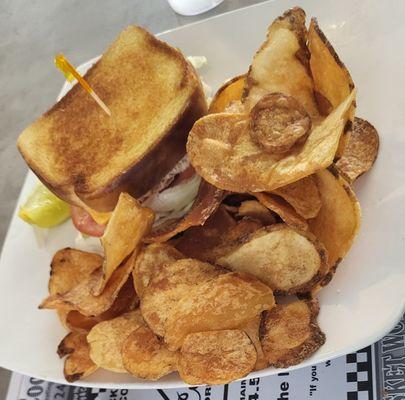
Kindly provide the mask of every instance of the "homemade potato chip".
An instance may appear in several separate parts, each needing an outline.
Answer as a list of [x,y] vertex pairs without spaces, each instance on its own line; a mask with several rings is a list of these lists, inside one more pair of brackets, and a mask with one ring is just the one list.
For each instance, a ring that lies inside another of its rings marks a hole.
[[325,249],[315,236],[307,232],[297,231],[284,224],[275,224],[268,227],[263,228],[244,238],[240,245],[216,261],[218,264],[237,272],[249,273],[262,281],[278,294],[290,294],[307,292],[318,282],[323,278],[327,268],[327,258]]
[[237,215],[240,217],[246,217],[258,220],[265,226],[270,225],[276,222],[276,219],[273,213],[266,207],[259,202],[255,200],[247,200],[240,204]]
[[206,262],[215,263],[215,260],[227,252],[232,248],[239,238],[247,234],[255,231],[261,227],[262,223],[257,220],[247,219],[243,219],[237,222],[230,215],[222,204],[219,209],[211,216],[203,226],[190,228],[183,235],[176,244],[176,248],[188,257],[197,259]]
[[215,258],[212,253],[213,249],[221,244],[223,240],[223,236],[236,225],[236,222],[222,204],[216,212],[211,215],[205,223],[204,225],[190,228],[185,232],[175,245],[180,252],[190,258],[194,258],[206,262],[213,262]]
[[103,258],[99,255],[94,253],[90,253],[70,248],[65,248],[56,252],[51,263],[50,277],[48,285],[49,293],[51,295],[62,294],[70,290],[89,276],[93,271],[102,266]]
[[260,314],[243,326],[241,328],[249,337],[255,348],[256,349],[257,357],[254,369],[256,371],[266,368],[268,364],[261,345],[260,338],[260,330],[262,315]]
[[314,300],[310,301],[295,301],[288,304],[278,305],[268,312],[265,312],[261,328],[261,341],[263,350],[269,364],[278,368],[285,368],[299,363],[310,356],[325,343],[325,335],[320,329],[316,321],[319,311],[318,303]]
[[142,296],[140,307],[143,317],[148,325],[154,333],[160,336],[165,336],[166,322],[169,314],[178,301],[187,294],[192,287],[214,278],[225,272],[220,268],[192,259],[182,259],[166,264],[164,264],[157,268]]
[[101,267],[97,269],[89,276],[72,289],[62,295],[58,294],[50,296],[41,303],[39,308],[50,309],[61,309],[76,310],[85,316],[96,316],[108,310],[112,305],[123,285],[124,285],[133,269],[134,262],[136,258],[137,252],[136,250],[129,259],[115,270],[108,282],[102,294],[98,296],[93,295],[93,289],[100,281],[103,272]]
[[134,310],[140,302],[136,295],[131,278],[129,278],[119,292],[117,297],[111,307],[106,311],[97,316],[85,316],[75,310],[68,311],[65,317],[65,325],[70,331],[88,333],[93,326],[102,321],[114,318],[126,312]]
[[301,143],[305,140],[310,130],[312,124],[311,119],[304,108],[294,97],[279,93],[271,93],[265,95],[255,104],[250,113],[251,117],[251,126],[249,131],[253,140],[267,152],[276,154],[288,152],[296,142]]
[[287,225],[300,230],[304,231],[308,229],[308,225],[305,219],[298,214],[291,205],[282,198],[276,195],[269,193],[254,193],[255,197],[259,200],[260,203],[278,215]]
[[295,182],[277,189],[271,192],[281,197],[289,203],[295,210],[298,214],[307,219],[315,217],[318,213],[322,205],[318,189],[316,185],[316,181],[314,177],[310,175]]
[[[350,75],[347,69],[341,61],[330,43],[318,25],[316,18],[312,18],[308,34],[308,45],[310,52],[310,68],[314,83],[314,94],[321,115],[328,115],[347,98],[354,88],[354,84]],[[348,120],[352,123],[346,126],[340,139],[338,148],[335,157],[339,158],[343,153],[351,134],[351,126],[353,123],[355,111],[355,101],[350,107]]]
[[374,126],[367,121],[356,116],[354,119],[353,129],[346,146],[341,157],[335,164],[337,168],[350,183],[354,182],[358,177],[368,171],[372,166],[377,156],[379,147],[379,138],[378,133]]
[[177,370],[177,364],[179,356],[178,352],[169,351],[161,340],[146,326],[141,326],[130,334],[123,343],[122,350],[122,359],[125,369],[131,374],[138,378],[152,380],[156,380],[172,372]]
[[237,101],[241,99],[245,83],[245,75],[241,75],[233,78],[227,81],[219,88],[211,102],[209,107],[208,114],[223,112],[232,102]]
[[298,100],[312,118],[318,117],[318,112],[313,93],[313,82],[308,67],[308,50],[306,46],[307,31],[305,25],[305,12],[301,9],[296,7],[287,11],[273,22],[268,30],[266,41],[262,45],[255,55],[247,75],[243,101],[251,108],[267,93],[281,93],[292,96]]
[[152,230],[151,234],[146,237],[144,241],[147,243],[160,242],[165,242],[177,234],[193,226],[203,225],[212,213],[219,207],[224,195],[223,191],[212,185],[202,179],[197,196],[189,212],[182,218],[178,220],[170,220],[157,226]]
[[222,189],[237,192],[268,192],[296,181],[327,167],[332,163],[339,144],[339,140],[348,119],[348,112],[354,99],[355,93],[353,93],[320,123],[314,126],[304,144],[295,146],[287,155],[283,156],[279,154],[268,154],[252,141],[249,132],[250,121],[248,116],[241,114],[214,114],[205,116],[195,123],[188,137],[187,150],[190,161],[195,169],[205,180]]
[[174,351],[180,348],[187,334],[197,332],[221,329],[234,329],[240,327],[265,310],[270,310],[274,305],[274,297],[271,289],[252,276],[246,274],[232,273],[227,273],[191,288],[174,304],[166,322],[166,332],[164,337],[169,349]]
[[[309,221],[309,229],[324,245],[328,254],[328,268],[332,274],[337,265],[349,250],[358,231],[360,226],[361,213],[360,206],[356,197],[349,184],[332,168],[329,170],[320,171],[316,174],[317,184],[319,189],[322,202],[322,206],[317,216],[313,219]],[[325,283],[330,281],[331,275],[325,277]]]
[[188,384],[194,385],[205,384],[213,385],[216,384],[224,384],[236,379],[241,378],[253,370],[257,358],[255,348],[247,335],[242,330],[213,330],[215,331],[192,333],[187,335],[182,346],[179,364],[179,372],[182,379]]
[[89,346],[86,339],[86,335],[81,333],[71,332],[62,340],[58,347],[57,352],[61,358],[67,356],[67,357],[64,363],[64,373],[65,379],[69,382],[73,382],[85,377],[86,377],[98,369],[97,365],[90,359],[89,352]]
[[121,351],[123,345],[128,336],[134,331],[144,325],[140,312],[137,310],[122,315],[116,318],[106,321],[101,322],[94,326],[86,337],[90,347],[90,359],[98,366],[105,369],[116,372],[126,372],[123,363]]
[[340,59],[330,43],[318,25],[316,18],[312,18],[310,24],[308,35],[308,45],[310,53],[310,67],[314,83],[315,95],[320,113],[323,115],[327,115],[347,98],[354,88],[353,82],[349,72]]
[[144,236],[148,234],[154,221],[154,212],[147,208],[142,207],[137,200],[126,193],[121,193],[117,204],[113,212],[101,241],[104,250],[105,258],[103,266],[103,274],[99,284],[93,289],[95,295],[101,294],[106,284],[115,270],[128,255],[132,253],[142,240]]
[[152,277],[156,270],[162,265],[186,257],[172,246],[162,243],[155,243],[144,247],[135,262],[134,268],[132,272],[133,280],[135,289],[138,296],[141,298]]

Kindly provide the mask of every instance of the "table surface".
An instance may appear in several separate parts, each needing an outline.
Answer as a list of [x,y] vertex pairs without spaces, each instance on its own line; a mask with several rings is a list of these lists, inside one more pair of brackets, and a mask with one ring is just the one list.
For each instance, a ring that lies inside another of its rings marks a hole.
[[[103,0],[71,1],[55,0],[27,1],[23,0],[1,0],[0,8],[0,149],[0,245],[2,245],[27,169],[15,146],[17,137],[24,127],[50,107],[63,83],[63,78],[53,65],[53,58],[56,53],[62,52],[76,65],[102,52],[120,31],[129,24],[141,25],[156,33],[238,8],[261,2],[257,0],[226,0],[215,9],[196,17],[185,17],[174,13],[165,0],[125,0],[115,1]],[[5,398],[10,372],[0,369],[0,400]]]

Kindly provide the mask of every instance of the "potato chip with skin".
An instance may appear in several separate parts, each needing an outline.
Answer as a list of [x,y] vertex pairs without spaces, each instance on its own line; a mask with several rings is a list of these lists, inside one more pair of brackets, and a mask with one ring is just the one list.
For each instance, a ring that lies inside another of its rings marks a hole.
[[197,259],[204,262],[215,263],[216,259],[228,251],[229,248],[234,246],[234,242],[247,234],[255,231],[261,227],[262,223],[257,220],[245,218],[237,222],[228,212],[222,204],[219,209],[211,216],[203,226],[190,228],[183,235],[176,244],[176,248],[188,257]]
[[254,193],[255,197],[259,200],[259,202],[270,210],[277,214],[287,225],[300,230],[304,231],[308,229],[308,225],[305,219],[296,212],[293,207],[282,198],[278,196],[271,193],[266,193]]
[[260,330],[262,315],[258,315],[253,319],[241,327],[241,328],[248,336],[256,349],[257,357],[254,369],[256,371],[266,368],[268,364],[264,354],[260,340]]
[[316,300],[298,300],[288,304],[276,305],[272,310],[264,313],[261,328],[261,343],[266,358],[269,365],[279,368],[286,368],[290,366],[298,364],[310,356],[325,343],[325,335],[320,329],[317,322],[317,318],[319,311],[319,306]]
[[305,24],[305,12],[301,9],[296,7],[287,11],[273,22],[268,30],[266,39],[255,55],[246,78],[243,100],[250,110],[265,94],[277,92],[292,96],[298,100],[312,118],[317,118],[319,115],[313,93],[313,81],[308,66],[308,50],[306,46],[307,30]]
[[122,358],[125,369],[132,375],[138,378],[152,380],[157,380],[170,373],[177,370],[177,364],[179,356],[179,352],[173,352],[167,349],[163,341],[156,336],[151,329],[146,326],[141,326],[130,334],[123,343],[122,350]]
[[64,321],[65,325],[70,331],[88,333],[97,323],[114,318],[124,313],[134,310],[139,304],[139,299],[136,295],[131,277],[130,277],[120,290],[117,297],[111,307],[106,311],[97,316],[85,316],[75,310],[68,311]]
[[263,228],[244,238],[238,247],[234,248],[227,254],[218,259],[216,263],[236,272],[249,273],[266,284],[277,294],[291,294],[308,292],[313,287],[324,277],[327,269],[327,257],[325,248],[311,233],[295,230],[284,224],[276,224]]
[[194,385],[206,384],[210,385],[219,384],[225,384],[229,382],[243,377],[253,370],[257,357],[255,348],[247,335],[241,330],[212,330],[214,331],[193,333],[187,335],[182,346],[179,364],[179,373],[181,377],[187,384]]
[[[310,68],[314,83],[314,94],[320,114],[324,116],[328,115],[346,99],[355,87],[349,72],[320,28],[316,19],[312,17],[308,33],[308,46],[310,53]],[[348,125],[342,134],[336,154],[336,158],[339,158],[343,153],[351,134],[351,125]],[[353,124],[356,105],[354,101],[349,111],[349,116],[348,120]]]
[[70,248],[65,248],[56,252],[51,263],[50,277],[48,285],[49,293],[51,295],[62,294],[70,290],[89,276],[94,271],[102,265],[104,259],[99,255],[94,253],[90,253]]
[[166,322],[171,311],[178,301],[188,293],[191,288],[202,283],[210,280],[225,272],[223,269],[194,259],[182,259],[170,263],[161,265],[155,272],[148,285],[141,299],[140,309],[143,317],[148,325],[154,333],[160,336],[164,336],[166,329]]
[[183,217],[177,220],[170,220],[153,228],[152,232],[143,241],[147,243],[162,242],[167,241],[179,233],[184,231],[193,226],[203,225],[212,213],[214,213],[221,203],[224,196],[224,192],[216,187],[210,184],[202,178],[197,196],[189,212]]
[[242,217],[246,217],[258,220],[265,226],[270,225],[276,222],[275,216],[268,208],[263,205],[258,201],[254,200],[248,200],[241,203],[236,216]]
[[180,252],[190,258],[194,258],[206,262],[210,262],[214,261],[215,257],[213,257],[212,250],[213,249],[222,243],[223,237],[226,233],[236,225],[236,222],[222,204],[216,212],[210,216],[204,225],[190,228],[186,230],[175,246]]
[[310,24],[308,35],[308,46],[310,53],[310,67],[314,83],[315,96],[317,100],[319,110],[322,115],[327,115],[347,98],[354,88],[354,84],[349,72],[318,25],[316,18],[312,18]]
[[183,254],[170,245],[163,243],[156,243],[145,246],[142,250],[135,262],[134,268],[132,272],[133,280],[135,289],[138,296],[142,297],[144,292],[156,270],[163,264],[169,263],[178,259],[185,258]]
[[71,332],[67,335],[66,335],[59,345],[57,351],[58,354],[61,358],[67,356],[64,363],[64,377],[69,382],[73,382],[86,377],[97,370],[97,365],[90,359],[89,352],[89,346],[86,339],[86,334]]
[[135,330],[144,325],[139,309],[122,315],[110,320],[101,322],[94,326],[88,334],[87,339],[90,349],[90,358],[96,365],[107,370],[115,372],[126,372],[123,363],[121,350],[126,338]]
[[111,276],[116,269],[128,255],[132,253],[136,247],[140,244],[144,236],[148,235],[154,221],[154,212],[150,209],[141,206],[138,201],[126,193],[121,193],[117,204],[108,223],[107,227],[101,239],[101,243],[104,249],[105,260],[103,266],[103,274],[99,284],[93,289],[95,295],[101,294]]
[[113,304],[120,290],[127,280],[133,269],[134,262],[137,256],[138,250],[134,250],[136,251],[129,257],[127,261],[120,265],[113,273],[101,295],[97,296],[93,294],[94,287],[100,282],[103,272],[101,267],[97,269],[89,276],[72,289],[62,295],[58,294],[50,296],[43,301],[38,308],[43,309],[59,309],[76,310],[85,316],[96,316],[108,310]]
[[315,178],[311,175],[310,175],[295,182],[277,189],[271,192],[281,197],[291,205],[299,215],[306,219],[313,218],[317,215],[322,205],[318,188],[317,187]]
[[227,81],[219,88],[211,102],[209,108],[208,113],[210,114],[224,112],[227,107],[234,101],[239,101],[242,97],[243,92],[245,83],[245,75],[239,75]]
[[276,154],[288,152],[294,144],[304,142],[311,128],[312,124],[311,118],[303,107],[294,97],[286,95],[282,93],[270,93],[263,96],[254,106],[250,112],[251,120],[250,134],[253,141],[263,148],[267,152]]
[[352,131],[342,155],[335,165],[341,174],[351,183],[352,183],[361,175],[368,171],[373,165],[378,153],[379,145],[379,138],[378,133],[374,126],[367,121],[361,118],[355,117]]
[[[328,265],[329,273],[333,274],[338,264],[350,249],[360,227],[361,212],[359,203],[349,184],[344,180],[333,167],[328,170],[320,171],[316,174],[317,183],[322,202],[322,206],[317,216],[309,221],[309,229],[324,245],[328,254]],[[322,286],[330,281],[332,275],[324,277],[325,281],[317,290]]]
[[250,121],[249,116],[240,114],[214,114],[205,116],[195,123],[189,135],[187,145],[187,151],[191,164],[202,177],[213,185],[222,189],[237,192],[269,192],[299,180],[327,167],[332,163],[348,118],[348,113],[355,96],[354,92],[321,122],[313,127],[304,144],[295,146],[285,155],[265,153],[251,138],[249,132]]
[[164,337],[169,349],[174,351],[180,348],[187,334],[219,329],[235,329],[243,325],[265,310],[270,310],[274,305],[274,297],[271,289],[252,276],[246,274],[232,273],[227,273],[193,287],[174,305],[166,321],[166,332]]

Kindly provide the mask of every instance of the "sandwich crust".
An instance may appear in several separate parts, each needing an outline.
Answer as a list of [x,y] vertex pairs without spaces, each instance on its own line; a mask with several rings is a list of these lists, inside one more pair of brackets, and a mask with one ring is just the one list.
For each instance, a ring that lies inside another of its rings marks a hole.
[[200,81],[194,69],[186,60],[180,51],[159,40],[142,28],[131,26],[123,31],[102,57],[85,75],[85,79],[111,110],[112,116],[107,116],[80,86],[76,85],[56,104],[22,133],[18,140],[18,147],[27,164],[46,186],[65,201],[83,207],[84,204],[98,211],[109,211],[113,209],[121,192],[125,191],[136,197],[140,197],[161,180],[184,155],[188,133],[195,121],[207,112],[207,106]]

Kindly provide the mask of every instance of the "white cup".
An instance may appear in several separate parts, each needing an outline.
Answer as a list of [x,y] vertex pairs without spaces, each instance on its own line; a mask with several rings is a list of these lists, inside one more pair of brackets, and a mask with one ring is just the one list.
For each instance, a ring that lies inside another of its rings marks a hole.
[[219,5],[224,0],[168,0],[168,2],[175,12],[182,15],[189,16],[197,15],[206,12]]

